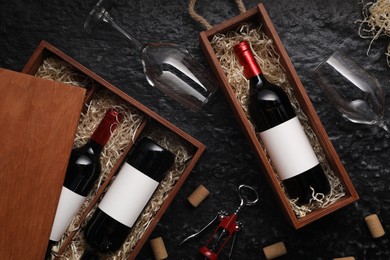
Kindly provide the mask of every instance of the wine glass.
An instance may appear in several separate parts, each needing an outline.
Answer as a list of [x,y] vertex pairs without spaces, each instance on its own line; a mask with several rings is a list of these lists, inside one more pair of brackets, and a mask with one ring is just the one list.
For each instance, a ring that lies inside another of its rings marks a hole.
[[384,92],[378,80],[344,53],[337,49],[333,54],[316,68],[313,73],[323,91],[333,104],[345,118],[355,123],[374,125],[379,126],[390,133],[389,129],[383,118],[385,110],[385,97]]
[[94,26],[102,21],[109,24],[127,38],[133,45],[140,54],[146,78],[149,84],[155,87],[171,98],[194,111],[200,111],[203,106],[208,103],[210,99],[217,90],[217,85],[216,81],[212,75],[206,71],[204,67],[196,60],[191,55],[184,47],[171,43],[154,43],[142,44],[115,22],[108,12],[109,5],[109,1],[100,0],[94,7],[88,16],[84,24],[85,29],[90,32]]

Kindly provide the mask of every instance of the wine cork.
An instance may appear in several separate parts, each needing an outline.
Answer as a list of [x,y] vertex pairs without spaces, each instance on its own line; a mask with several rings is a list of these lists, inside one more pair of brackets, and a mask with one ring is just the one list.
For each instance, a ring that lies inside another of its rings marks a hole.
[[151,240],[150,243],[154,256],[156,260],[166,259],[168,258],[168,254],[165,247],[163,240],[161,237],[157,237],[157,238]]
[[332,259],[334,260],[355,260],[355,257],[351,256],[346,257],[334,258]]
[[383,236],[385,233],[385,232],[379,219],[377,215],[376,214],[372,214],[370,215],[365,217],[365,220],[372,237],[374,238],[378,238]]
[[197,189],[187,198],[189,199],[187,199],[192,206],[195,207],[199,206],[200,203],[208,196],[210,192],[202,185],[199,185]]
[[286,248],[283,242],[282,241],[263,248],[263,251],[265,255],[266,259],[273,259],[281,256],[286,254],[287,252]]

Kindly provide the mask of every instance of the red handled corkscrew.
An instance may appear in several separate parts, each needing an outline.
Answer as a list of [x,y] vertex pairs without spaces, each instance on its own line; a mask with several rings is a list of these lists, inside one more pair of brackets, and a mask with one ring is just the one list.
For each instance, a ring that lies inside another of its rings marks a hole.
[[[233,214],[229,214],[225,211],[219,211],[215,217],[206,225],[199,231],[189,236],[183,240],[180,244],[181,245],[189,240],[198,236],[215,224],[218,223],[217,227],[214,231],[211,236],[207,241],[205,245],[200,248],[199,251],[207,259],[215,260],[218,259],[218,256],[222,250],[227,244],[230,239],[233,238],[231,248],[229,254],[229,259],[232,259],[232,256],[237,236],[237,232],[242,229],[242,225],[237,219],[238,215],[245,206],[251,206],[255,205],[258,201],[259,197],[257,191],[253,187],[243,184],[238,187],[238,192],[240,200],[240,204]],[[248,193],[252,193],[250,197]]]

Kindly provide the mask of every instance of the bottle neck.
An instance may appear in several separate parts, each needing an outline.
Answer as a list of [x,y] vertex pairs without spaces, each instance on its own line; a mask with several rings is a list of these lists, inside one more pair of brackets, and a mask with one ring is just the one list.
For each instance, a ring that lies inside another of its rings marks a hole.
[[243,66],[243,72],[245,76],[248,80],[255,77],[260,76],[262,76],[262,72],[258,64],[257,63],[248,43],[249,42],[243,41],[236,45],[234,48],[235,53],[240,65]]
[[263,74],[259,74],[249,79],[250,85],[249,92],[250,94],[253,93],[257,92],[259,89],[268,85],[269,85],[269,83],[266,78],[265,78]]
[[108,141],[110,137],[112,132],[114,131],[118,124],[121,118],[118,112],[113,109],[109,109],[106,113],[104,117],[92,135],[90,140],[98,144],[103,147]]

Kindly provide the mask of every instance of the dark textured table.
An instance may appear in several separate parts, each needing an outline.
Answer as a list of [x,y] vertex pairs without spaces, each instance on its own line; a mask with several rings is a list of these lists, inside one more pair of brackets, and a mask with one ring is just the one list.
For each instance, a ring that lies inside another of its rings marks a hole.
[[[244,209],[240,217],[245,227],[239,235],[235,250],[235,259],[265,259],[261,248],[283,240],[289,253],[280,259],[330,259],[343,256],[354,256],[358,259],[390,259],[390,245],[388,234],[377,240],[372,239],[363,218],[370,213],[378,214],[387,233],[390,233],[390,135],[377,127],[353,124],[343,119],[330,104],[317,85],[310,72],[318,63],[335,49],[341,49],[351,56],[380,80],[386,92],[389,92],[389,71],[384,54],[388,41],[384,36],[374,43],[369,56],[365,55],[370,41],[360,38],[357,32],[359,24],[354,21],[362,18],[362,5],[357,1],[317,0],[313,1],[265,0],[263,2],[298,73],[338,153],[360,196],[359,201],[297,231],[292,228],[284,218],[273,194],[255,160],[249,145],[237,123],[221,91],[215,96],[212,106],[204,113],[196,114],[182,108],[162,95],[147,84],[142,71],[142,66],[136,52],[122,36],[107,28],[89,35],[83,29],[83,22],[96,1],[12,1],[0,0],[0,67],[20,71],[40,41],[44,39],[207,145],[207,150],[158,225],[151,237],[163,236],[170,259],[193,259],[200,258],[197,251],[207,238],[208,234],[200,239],[182,246],[177,246],[181,240],[208,222],[221,208],[231,212],[238,204],[236,189],[239,184],[250,184],[256,187],[260,195],[260,201],[256,206]],[[142,42],[172,41],[183,45],[206,66],[209,66],[199,47],[198,33],[204,29],[191,19],[187,12],[187,1],[138,0],[128,1],[119,1],[111,15]],[[234,1],[219,0],[209,1],[200,0],[197,4],[197,11],[208,19],[211,24],[218,24],[238,14]],[[198,208],[192,208],[185,199],[200,184],[204,184],[212,193]],[[139,255],[139,259],[153,259],[148,242]],[[259,3],[254,0],[244,0],[248,9]],[[385,117],[390,118],[389,105]]]

